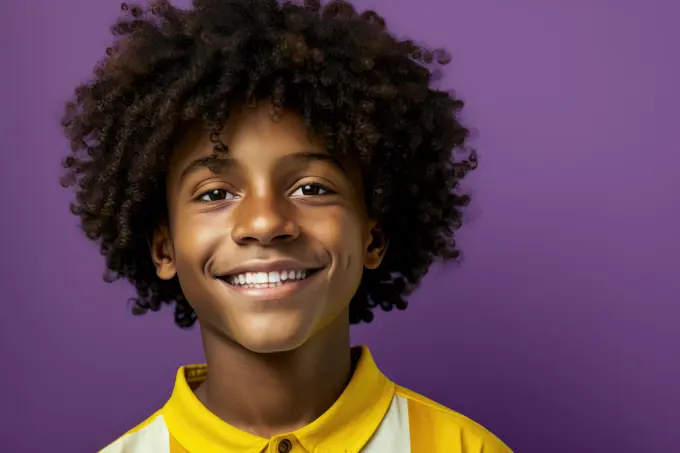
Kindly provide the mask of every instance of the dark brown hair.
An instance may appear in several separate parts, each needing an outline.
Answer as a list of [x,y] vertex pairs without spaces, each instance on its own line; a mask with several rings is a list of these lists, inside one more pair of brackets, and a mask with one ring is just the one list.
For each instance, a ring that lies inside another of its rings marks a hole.
[[346,1],[334,1],[322,6],[318,1],[308,0],[302,5],[274,0],[194,0],[192,9],[181,10],[162,0],[147,6],[122,4],[122,15],[111,29],[117,38],[95,70],[95,78],[75,89],[75,99],[69,102],[62,122],[73,152],[66,158],[63,185],[75,187],[76,199],[72,206],[87,237],[98,243],[107,265],[106,280],[128,279],[137,289],[133,312],[157,311],[165,303],[175,305],[175,322],[182,327],[191,327],[196,318],[176,279],[162,282],[156,275],[147,243],[154,229],[166,220],[165,177],[171,147],[181,123],[198,119],[218,130],[236,101],[250,103],[265,99],[273,103],[273,117],[283,108],[298,112],[310,132],[323,139],[329,153],[352,153],[362,165],[367,209],[390,241],[383,263],[377,270],[365,270],[359,289],[350,304],[351,322],[371,321],[373,307],[405,309],[405,297],[416,287],[434,261],[458,258],[453,232],[461,225],[461,209],[470,199],[459,191],[458,183],[477,163],[475,152],[467,153],[460,159],[452,159],[454,149],[465,149],[469,133],[456,117],[464,103],[450,93],[432,87],[438,76],[434,66],[447,64],[451,58],[443,50],[431,51],[389,34],[383,18],[371,10],[359,13]]

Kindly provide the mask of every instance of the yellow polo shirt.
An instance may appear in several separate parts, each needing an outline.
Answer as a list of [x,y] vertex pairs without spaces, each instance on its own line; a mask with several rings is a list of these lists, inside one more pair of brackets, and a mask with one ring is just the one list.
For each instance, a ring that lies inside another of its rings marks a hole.
[[283,434],[267,439],[242,431],[224,422],[209,411],[194,395],[192,388],[207,376],[207,368],[203,365],[190,365],[179,369],[172,395],[163,408],[99,453],[359,453],[512,453],[510,449],[492,434],[471,420],[424,397],[393,383],[380,372],[367,347],[361,347],[361,357],[354,374],[347,387],[335,404],[316,420],[294,432]]

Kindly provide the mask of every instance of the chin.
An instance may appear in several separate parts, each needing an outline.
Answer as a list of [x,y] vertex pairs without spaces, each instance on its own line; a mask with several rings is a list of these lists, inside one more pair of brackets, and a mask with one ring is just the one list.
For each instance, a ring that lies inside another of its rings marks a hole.
[[285,352],[295,350],[304,344],[312,335],[314,323],[294,315],[280,314],[261,314],[250,316],[247,322],[242,323],[238,332],[233,333],[232,338],[243,347],[255,353],[262,354]]

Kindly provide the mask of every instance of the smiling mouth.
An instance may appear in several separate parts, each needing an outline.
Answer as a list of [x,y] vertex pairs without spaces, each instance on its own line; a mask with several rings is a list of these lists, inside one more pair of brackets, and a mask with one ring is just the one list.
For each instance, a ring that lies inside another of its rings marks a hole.
[[317,268],[313,269],[286,270],[265,272],[247,272],[219,277],[219,279],[223,281],[229,285],[237,288],[260,289],[274,288],[295,283],[302,282],[317,273],[324,268]]

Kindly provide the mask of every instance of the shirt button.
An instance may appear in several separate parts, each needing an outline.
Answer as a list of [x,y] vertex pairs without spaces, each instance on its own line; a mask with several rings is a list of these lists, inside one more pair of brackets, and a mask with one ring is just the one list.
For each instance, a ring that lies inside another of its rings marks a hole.
[[279,443],[278,448],[278,452],[281,453],[289,453],[292,447],[291,441],[287,439],[284,439]]

